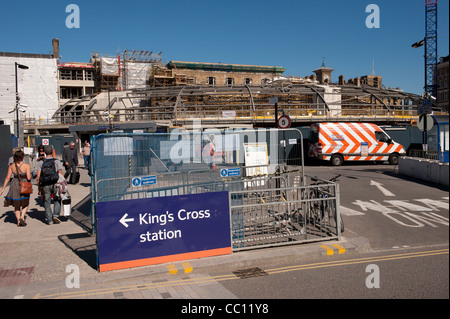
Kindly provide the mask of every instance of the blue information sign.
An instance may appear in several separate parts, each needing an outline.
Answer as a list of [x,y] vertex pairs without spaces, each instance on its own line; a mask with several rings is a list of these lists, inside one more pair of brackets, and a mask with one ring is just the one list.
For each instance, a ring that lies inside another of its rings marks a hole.
[[137,177],[132,179],[132,183],[133,187],[135,187],[153,185],[157,183],[157,177],[155,176],[148,176],[144,177]]
[[238,167],[236,168],[221,169],[220,173],[221,177],[237,177],[241,175],[241,168]]
[[228,192],[209,193],[144,199],[103,202],[97,203],[97,243],[99,270],[104,271],[142,266],[231,253],[231,245],[229,203]]

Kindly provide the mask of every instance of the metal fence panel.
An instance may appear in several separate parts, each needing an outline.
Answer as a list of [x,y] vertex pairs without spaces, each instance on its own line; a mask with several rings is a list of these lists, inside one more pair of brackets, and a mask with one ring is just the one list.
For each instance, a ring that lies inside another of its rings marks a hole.
[[[282,170],[285,165],[302,167],[302,136],[300,131],[294,129],[281,131],[274,129],[241,129],[224,131],[214,130],[209,130],[202,132],[187,133],[180,130],[175,130],[170,133],[156,134],[128,134],[124,133],[102,134],[92,138],[92,160],[96,201],[105,196],[118,195],[128,193],[132,187],[130,183],[131,178],[143,176],[161,176],[157,183],[164,181],[169,185],[188,184],[195,182],[207,182],[220,178],[213,169],[217,168],[244,167],[251,159],[258,164],[254,167],[263,168],[259,174],[269,174]],[[266,153],[247,156],[250,152],[249,147],[258,145],[262,146]],[[252,173],[252,168],[248,168],[237,177],[247,176]],[[264,158],[257,158],[260,154]]]
[[[338,205],[339,191],[335,183],[296,187],[284,187],[272,189],[250,190],[239,192],[230,192],[230,196],[232,220],[232,229],[233,247],[234,251],[262,247],[295,244],[303,242],[317,241],[325,239],[336,239],[340,237],[340,219]],[[315,196],[323,192],[330,192],[327,197]],[[233,196],[239,196],[240,202],[233,202]]]
[[93,201],[92,219],[95,224],[95,204],[100,202],[228,191],[230,198],[230,212],[233,249],[238,250],[268,246],[289,244],[328,238],[336,238],[340,235],[339,230],[338,192],[334,183],[328,183],[322,186],[306,186],[303,168],[303,138],[301,132],[295,129],[280,130],[274,129],[240,129],[227,131],[211,130],[190,133],[180,130],[175,130],[170,133],[127,134],[123,133],[104,134],[93,137],[91,141],[92,179],[92,187],[91,194]]

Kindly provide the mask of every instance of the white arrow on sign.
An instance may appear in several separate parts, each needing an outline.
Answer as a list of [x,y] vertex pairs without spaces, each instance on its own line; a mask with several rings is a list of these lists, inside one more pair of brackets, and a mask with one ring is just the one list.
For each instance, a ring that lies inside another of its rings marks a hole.
[[127,228],[129,227],[128,222],[133,222],[134,220],[134,218],[128,218],[127,220],[128,215],[126,212],[125,215],[120,219],[120,223]]
[[394,197],[397,196],[382,186],[384,184],[378,183],[380,182],[376,182],[372,180],[371,180],[370,184],[371,186],[375,186],[386,196],[390,197]]

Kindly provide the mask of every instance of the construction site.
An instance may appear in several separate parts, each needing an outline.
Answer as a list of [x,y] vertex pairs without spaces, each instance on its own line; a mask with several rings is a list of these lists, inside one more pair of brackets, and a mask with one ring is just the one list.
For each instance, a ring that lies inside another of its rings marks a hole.
[[[133,129],[167,132],[170,127],[183,127],[189,129],[197,120],[207,127],[225,128],[236,127],[275,127],[278,115],[284,114],[290,116],[292,127],[307,126],[314,122],[333,121],[359,121],[392,124],[400,123],[407,124],[416,123],[418,116],[418,106],[422,106],[422,96],[383,86],[381,75],[366,75],[346,80],[341,74],[337,83],[331,82],[333,69],[326,66],[324,62],[308,76],[285,76],[286,69],[280,66],[271,66],[177,61],[163,62],[162,53],[142,50],[125,50],[114,56],[103,56],[93,51],[89,63],[75,62],[63,62],[59,60],[59,39],[53,39],[53,55],[43,55],[3,53],[0,59],[10,62],[15,59],[22,63],[41,65],[44,59],[49,66],[33,79],[41,85],[40,94],[44,96],[43,101],[35,101],[36,94],[28,88],[37,86],[30,82],[30,75],[24,71],[19,81],[21,103],[37,104],[23,110],[19,115],[25,135],[60,134],[74,132],[70,127],[78,126],[77,130],[86,136],[113,130],[123,130],[124,124],[133,122]],[[12,114],[5,117],[6,124],[16,123]],[[435,114],[445,111],[433,103],[432,107]],[[5,99],[5,110],[11,107],[9,99]]]
[[[68,252],[57,266],[66,277],[67,265],[82,265],[83,272],[96,271],[91,277],[97,294],[113,281],[124,284],[126,278],[143,288],[142,282],[168,282],[156,267],[165,266],[171,276],[179,273],[175,264],[181,264],[186,271],[179,278],[190,281],[204,272],[215,281],[268,271],[272,276],[263,285],[274,285],[276,295],[281,281],[272,275],[292,267],[336,265],[333,261],[317,263],[322,259],[361,246],[363,257],[373,253],[375,261],[380,261],[380,252],[393,252],[387,257],[408,255],[399,252],[448,245],[448,196],[443,186],[448,187],[449,138],[448,105],[442,102],[445,91],[438,92],[438,82],[425,83],[423,95],[387,86],[391,79],[375,73],[349,77],[335,71],[323,56],[317,65],[303,65],[308,75],[291,75],[286,67],[275,61],[263,65],[238,62],[185,61],[181,56],[167,62],[160,51],[128,49],[111,54],[91,53],[88,62],[67,62],[61,58],[59,38],[52,40],[52,54],[41,54],[0,52],[0,137],[2,147],[0,177],[5,179],[2,194],[12,175],[17,184],[11,184],[4,205],[14,203],[15,209],[4,214],[6,224],[15,224],[14,214],[20,227],[27,226],[21,217],[28,208],[17,214],[17,204],[28,205],[32,192],[22,193],[23,170],[18,169],[24,161],[28,181],[35,179],[40,191],[30,210],[30,228],[37,235],[26,243],[53,244],[46,250]],[[48,297],[38,284],[50,282],[58,287],[64,282],[52,275],[45,277],[39,274],[32,284],[35,297]],[[56,266],[31,254],[33,261],[28,268],[43,273]],[[12,266],[1,265],[0,270],[17,271],[16,254],[11,250],[8,261]],[[62,212],[66,223],[53,232],[42,232],[39,226],[59,224]],[[434,65],[438,71],[430,75],[445,83],[445,64]],[[11,282],[15,296],[26,296],[22,289],[32,278],[25,283]],[[328,287],[329,281],[319,282],[314,275],[312,287]],[[299,256],[287,248],[294,245],[306,254]],[[233,275],[223,275],[225,264],[231,264]],[[262,255],[251,255],[254,251],[272,254],[273,261]],[[12,151],[16,171],[13,176],[13,164],[6,166]],[[58,164],[61,156],[65,165],[64,176]],[[65,288],[57,288],[66,297],[73,296]],[[341,283],[337,273],[329,274],[337,284]],[[294,64],[306,64],[304,57],[299,57]],[[140,273],[130,269],[149,266]],[[445,292],[446,287],[439,285],[435,290]],[[439,258],[435,268],[440,270],[442,263]],[[355,290],[353,279],[347,289]],[[304,293],[295,287],[295,294],[300,296]],[[39,217],[43,205],[46,217]],[[66,227],[74,221],[76,230]],[[47,158],[39,153],[42,145]],[[389,295],[398,296],[396,288]]]

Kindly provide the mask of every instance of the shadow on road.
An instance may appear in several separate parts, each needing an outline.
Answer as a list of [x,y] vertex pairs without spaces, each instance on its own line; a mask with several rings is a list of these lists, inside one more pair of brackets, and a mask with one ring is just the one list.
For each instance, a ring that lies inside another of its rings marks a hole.
[[86,231],[81,233],[60,235],[58,238],[65,246],[73,251],[79,258],[83,260],[91,267],[97,271],[96,252],[96,243],[95,236],[93,236],[93,229],[91,223],[90,210],[91,212],[91,199],[89,195],[72,208],[72,212],[69,219]]

